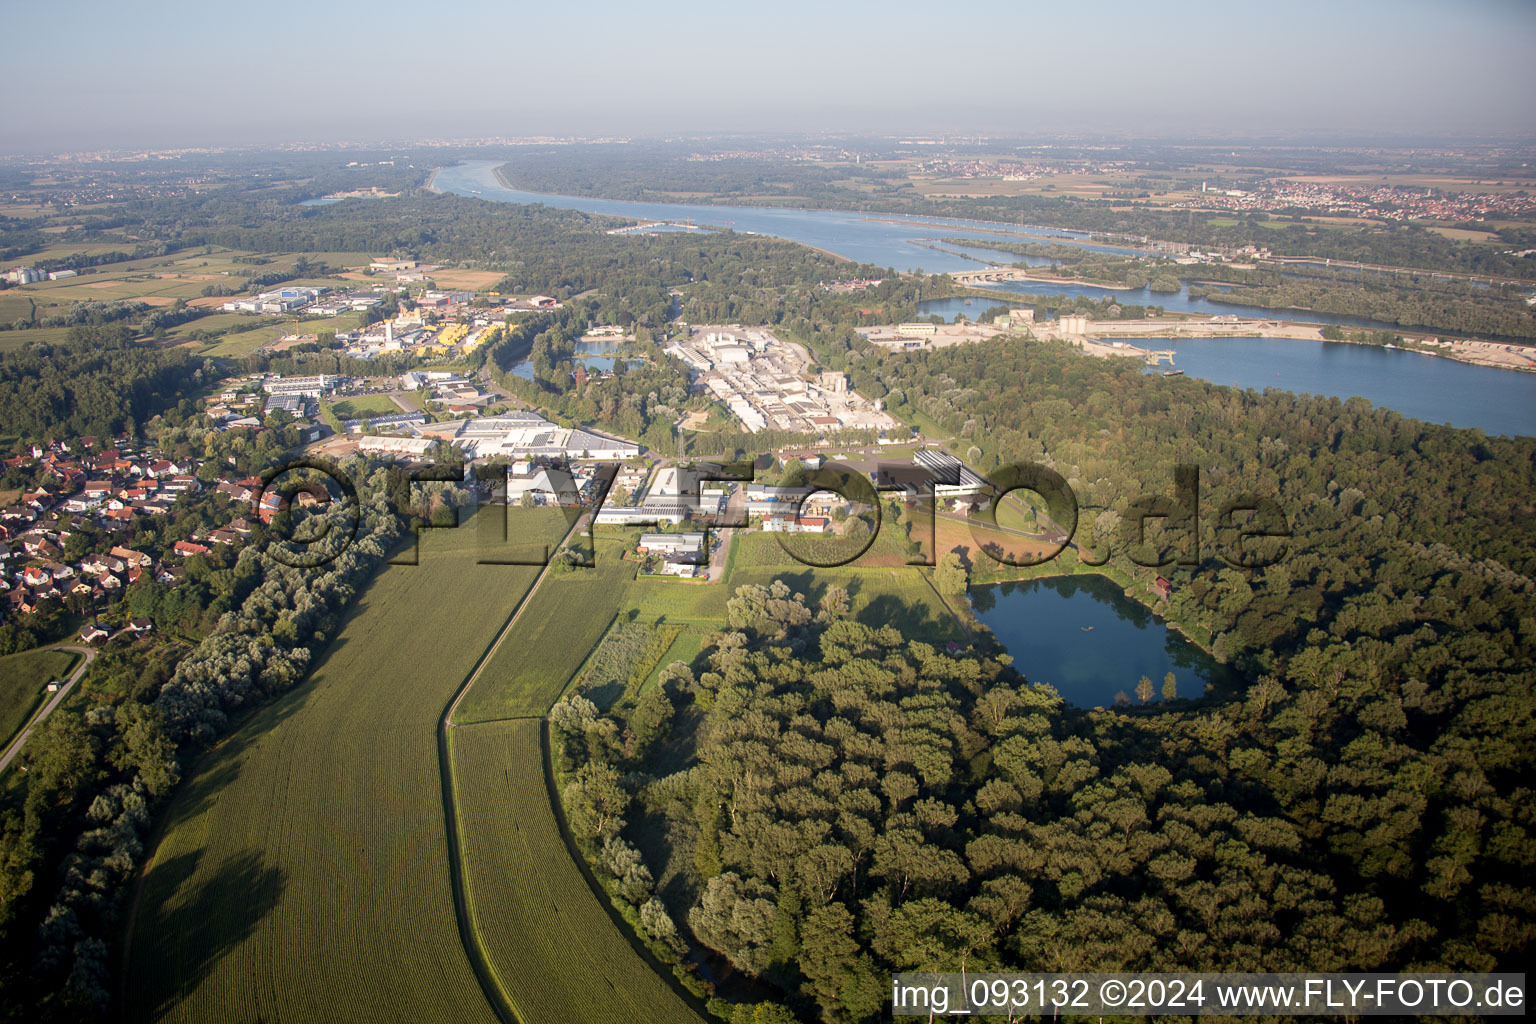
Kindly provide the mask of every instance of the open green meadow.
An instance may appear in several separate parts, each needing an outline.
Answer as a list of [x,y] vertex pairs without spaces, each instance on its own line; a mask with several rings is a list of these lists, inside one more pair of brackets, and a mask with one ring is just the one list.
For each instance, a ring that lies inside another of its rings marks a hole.
[[[279,339],[291,330],[291,326],[288,322],[225,335],[205,345],[198,350],[200,355],[240,358],[250,355],[263,346]],[[194,326],[200,321],[195,321],[186,326]],[[215,327],[206,327],[203,329],[218,329]]]
[[676,661],[691,665],[702,650],[706,631],[690,625],[682,630],[652,668],[639,689],[639,693],[643,694],[656,684],[662,670]]
[[[830,561],[839,560],[858,550],[863,541],[846,539],[831,535],[802,534],[798,535],[742,531],[737,535],[732,567],[769,567],[778,566],[792,569],[809,568],[797,555],[815,561]],[[905,567],[908,556],[903,542],[904,534],[902,526],[887,519],[881,525],[869,547],[848,565],[855,567]]]
[[599,540],[595,567],[550,574],[531,599],[513,627],[454,713],[454,722],[459,725],[510,718],[543,716],[559,697],[620,610],[627,592],[634,584],[635,563],[619,559],[619,545]]
[[0,747],[6,745],[26,724],[45,696],[44,688],[50,680],[64,681],[80,656],[74,652],[53,650],[34,650],[0,657]]
[[474,935],[498,985],[524,1024],[646,1024],[697,1023],[701,1020],[629,942],[590,887],[562,837],[546,782],[541,720],[534,717],[456,727],[449,734],[465,889]]
[[[140,1020],[497,1021],[466,957],[455,917],[436,730],[444,708],[537,577],[537,566],[476,565],[485,552],[480,531],[472,526],[423,534],[418,566],[389,566],[367,589],[306,682],[256,713],[189,773],[145,873],[130,937],[127,1016]],[[541,511],[541,525],[552,539],[564,532],[563,517]]]
[[382,395],[363,395],[347,398],[331,404],[331,410],[339,418],[344,420],[372,416],[390,415],[400,412],[399,408],[389,397]]
[[682,582],[664,577],[639,578],[625,596],[622,610],[635,612],[637,618],[647,621],[663,620],[670,622],[709,623],[716,628],[723,622],[730,593],[728,585],[703,582]]

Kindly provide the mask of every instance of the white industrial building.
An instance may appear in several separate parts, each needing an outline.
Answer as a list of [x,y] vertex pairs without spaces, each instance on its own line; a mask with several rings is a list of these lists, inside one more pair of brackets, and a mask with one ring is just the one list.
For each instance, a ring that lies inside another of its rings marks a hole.
[[502,455],[518,458],[544,456],[566,460],[587,459],[620,461],[639,456],[639,446],[575,428],[560,427],[531,412],[516,412],[498,416],[465,420],[452,440],[470,458],[491,458]]
[[333,392],[344,385],[350,383],[350,378],[341,376],[321,374],[313,376],[291,377],[271,377],[263,381],[262,387],[268,394],[279,395],[300,395],[305,397],[318,398]]
[[359,448],[361,452],[405,455],[418,458],[424,458],[436,439],[424,437],[407,437],[365,436],[359,440]]
[[679,554],[683,555],[702,556],[705,535],[702,531],[676,534],[658,533],[649,533],[641,535],[637,547],[638,552],[668,555]]
[[254,297],[233,299],[221,305],[223,310],[233,312],[284,313],[303,307],[317,300],[328,288],[305,286],[294,286],[261,293]]
[[689,518],[690,510],[685,505],[673,503],[635,506],[605,505],[599,509],[594,519],[595,525],[612,525],[616,526],[647,525],[665,523],[671,525],[680,524]]

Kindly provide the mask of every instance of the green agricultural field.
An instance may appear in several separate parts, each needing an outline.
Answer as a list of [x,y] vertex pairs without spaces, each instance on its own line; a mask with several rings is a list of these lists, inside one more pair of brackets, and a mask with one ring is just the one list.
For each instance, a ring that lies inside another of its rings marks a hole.
[[[732,564],[733,568],[778,567],[794,570],[811,568],[784,547],[815,560],[822,561],[835,560],[857,550],[862,542],[841,538],[830,533],[825,535],[804,534],[798,535],[764,533],[755,531],[738,533]],[[882,521],[878,532],[869,547],[849,564],[854,567],[899,567],[907,565],[907,555],[903,541],[904,533],[901,525],[887,520]]]
[[595,567],[551,574],[537,590],[511,630],[454,713],[455,724],[544,715],[597,644],[624,603],[626,592],[634,585],[635,563],[619,559],[619,545],[600,541]]
[[[65,306],[76,301],[147,300],[158,298],[174,300],[197,298],[213,278],[203,272],[179,271],[167,266],[118,271],[127,264],[110,265],[111,273],[99,273],[34,285],[36,291],[34,295],[40,309],[46,304]],[[220,283],[229,280],[220,276]]]
[[24,727],[43,699],[45,686],[50,680],[65,680],[80,656],[72,651],[36,650],[0,657],[0,747],[4,747]]
[[33,308],[30,296],[13,292],[0,293],[0,324],[13,324],[19,320],[30,320]]
[[351,267],[365,267],[378,255],[361,252],[346,252],[328,251],[309,253],[304,254],[313,261],[324,263],[332,267],[340,268]]
[[401,412],[399,408],[389,397],[382,395],[363,395],[349,398],[333,403],[331,409],[337,417],[344,420],[372,416],[390,415]]
[[630,943],[594,893],[562,837],[546,781],[541,720],[530,718],[462,726],[449,732],[465,887],[474,935],[499,986],[524,1024],[666,1024],[702,1021]]
[[[424,533],[419,565],[387,567],[363,595],[305,683],[258,712],[188,773],[147,869],[132,921],[125,1016],[138,1021],[268,1020],[497,1022],[463,948],[454,908],[437,736],[442,711],[536,578],[538,567],[475,564],[485,554],[476,523],[457,530]],[[552,539],[566,529],[559,513],[529,512]]]
[[172,339],[183,338],[195,331],[220,331],[239,325],[250,325],[264,322],[262,318],[252,314],[215,312],[169,329],[168,334]]
[[803,566],[792,558],[781,546],[776,535],[754,531],[738,533],[735,541],[736,549],[733,556],[733,568],[786,567]]
[[729,587],[726,583],[680,582],[664,578],[638,578],[628,593],[623,606],[623,611],[634,611],[639,618],[649,621],[663,619],[669,622],[712,623],[717,627],[724,619],[727,601],[730,595]]
[[0,331],[0,351],[12,351],[20,349],[30,342],[38,342],[50,344],[58,344],[67,340],[71,328],[60,327],[58,328],[39,328],[20,330]]
[[[252,330],[228,334],[202,347],[199,351],[200,355],[240,358],[251,354],[264,345],[277,340],[292,329],[292,325],[287,322],[259,327]],[[194,327],[199,321],[194,321],[185,326]]]
[[56,243],[47,245],[44,249],[21,258],[17,262],[26,264],[78,255],[100,255],[116,252],[129,252],[136,243],[122,239],[107,241],[82,243]]

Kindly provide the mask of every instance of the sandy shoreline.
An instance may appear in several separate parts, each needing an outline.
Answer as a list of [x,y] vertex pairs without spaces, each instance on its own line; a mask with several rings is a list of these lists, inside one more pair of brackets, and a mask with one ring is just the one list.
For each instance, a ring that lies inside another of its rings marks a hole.
[[[1091,332],[1087,335],[1064,337],[1051,332],[1047,337],[1085,342],[1084,348],[1089,354],[1101,356],[1138,356],[1136,352],[1114,347],[1111,343],[1118,338],[1185,340],[1228,340],[1253,338],[1374,346],[1367,342],[1350,339],[1329,339],[1322,337],[1320,324],[1279,320],[1213,324],[1196,321],[1169,321],[1155,325],[1142,321],[1114,322],[1120,330]],[[1477,351],[1441,350],[1398,345],[1390,350],[1442,358],[1473,366],[1524,373],[1536,373],[1536,365],[1525,366],[1480,355]],[[1536,358],[1536,349],[1531,349],[1530,358]]]

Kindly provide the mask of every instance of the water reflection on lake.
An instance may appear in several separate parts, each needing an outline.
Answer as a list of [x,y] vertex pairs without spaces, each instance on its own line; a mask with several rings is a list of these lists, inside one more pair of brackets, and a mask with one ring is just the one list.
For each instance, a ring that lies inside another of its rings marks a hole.
[[1120,697],[1139,705],[1135,692],[1141,676],[1151,678],[1160,701],[1165,675],[1173,672],[1178,698],[1201,697],[1209,684],[1222,691],[1233,688],[1236,676],[1141,605],[1126,597],[1120,587],[1101,575],[1075,575],[971,587],[970,598],[978,619],[992,631],[1028,680],[1051,684],[1067,702],[1079,707],[1113,706]]

